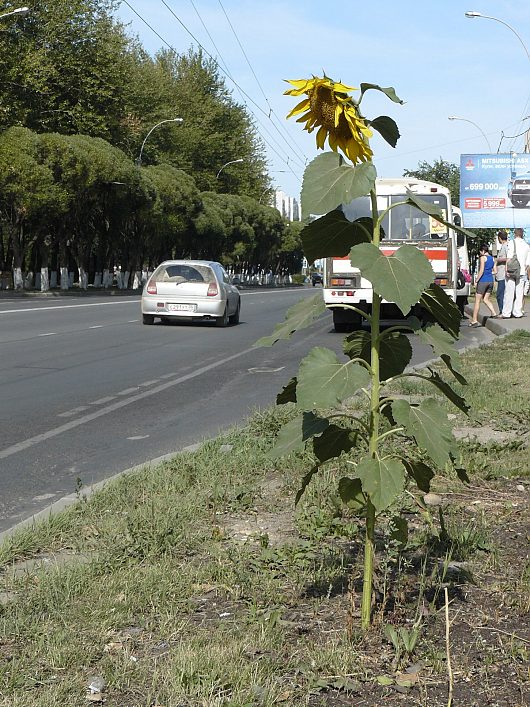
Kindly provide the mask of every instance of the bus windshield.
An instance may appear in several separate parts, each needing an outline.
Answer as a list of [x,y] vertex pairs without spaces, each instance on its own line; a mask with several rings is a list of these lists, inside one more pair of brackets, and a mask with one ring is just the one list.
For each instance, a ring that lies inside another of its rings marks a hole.
[[[449,233],[445,225],[411,205],[407,204],[402,204],[393,208],[384,218],[382,224],[381,237],[387,240],[400,241],[447,240]],[[355,199],[351,202],[342,206],[342,210],[348,220],[355,221],[362,217],[371,217],[371,209],[370,198],[366,196]],[[447,197],[443,194],[438,193],[434,194],[418,194],[419,198],[439,208],[442,212],[443,218],[447,220],[448,208]],[[379,214],[390,205],[405,201],[407,198],[406,194],[386,196],[378,194],[377,198]]]

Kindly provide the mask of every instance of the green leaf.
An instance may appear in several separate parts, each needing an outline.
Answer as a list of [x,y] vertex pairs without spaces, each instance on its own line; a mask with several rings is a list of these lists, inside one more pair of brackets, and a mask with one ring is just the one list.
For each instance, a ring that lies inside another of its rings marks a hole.
[[390,458],[381,460],[365,457],[356,467],[355,474],[361,481],[363,491],[370,499],[378,513],[390,506],[403,490],[405,479],[405,468],[400,460]]
[[462,227],[448,221],[444,217],[444,210],[438,207],[433,204],[422,199],[409,190],[406,189],[407,197],[406,203],[411,204],[423,212],[434,217],[449,228],[457,231],[465,235],[473,242],[476,238],[476,234]]
[[276,397],[276,404],[280,405],[292,402],[292,403],[296,403],[296,396],[297,378],[293,377]]
[[362,275],[372,283],[375,291],[388,301],[395,302],[405,316],[411,307],[418,302],[422,293],[434,279],[434,273],[428,260],[422,252],[414,246],[406,245],[401,246],[391,255],[385,256],[379,248],[370,243],[357,245],[353,247],[350,253],[350,258],[353,266],[360,268]]
[[387,116],[380,116],[368,122],[369,126],[378,132],[385,140],[390,145],[395,148],[400,135],[398,127],[395,121],[391,118]]
[[429,494],[430,488],[430,482],[435,475],[435,473],[429,466],[422,462],[414,460],[403,460],[407,473],[415,482],[419,490]]
[[341,209],[336,209],[320,218],[315,220],[303,228],[300,234],[303,249],[308,262],[313,262],[317,259],[334,256],[339,257],[346,256],[354,244],[371,241],[372,227],[372,218],[364,218],[354,222],[349,221]]
[[376,677],[376,679],[377,683],[383,686],[389,686],[394,684],[394,680],[393,679],[389,677],[384,675],[381,675]]
[[460,481],[466,484],[470,484],[470,480],[468,475],[466,469],[461,467],[457,467],[455,470]]
[[313,439],[313,450],[319,461],[323,463],[328,460],[339,456],[342,452],[347,452],[351,449],[356,446],[358,434],[356,431],[348,430],[334,424],[330,424],[321,435]]
[[357,197],[364,196],[375,186],[376,170],[372,163],[366,162],[353,167],[345,162],[341,156],[334,152],[325,152],[314,159],[307,167],[304,173],[301,197],[302,209],[302,218],[306,218],[312,214],[317,215],[326,214],[344,203],[348,203]]
[[439,285],[432,283],[421,295],[419,302],[422,307],[429,312],[440,325],[455,339],[459,337],[461,314],[457,306],[453,301]]
[[377,90],[383,93],[391,100],[397,103],[402,104],[405,102],[397,96],[393,87],[389,87],[383,88],[376,84],[368,83],[361,83],[360,87],[361,91],[361,98],[363,97],[365,92],[372,89]]
[[295,506],[297,506],[300,500],[311,481],[313,477],[319,470],[319,465],[312,467],[310,471],[303,477],[301,486],[299,490],[297,491],[295,499]]
[[[406,335],[394,331],[380,338],[380,350],[379,354],[380,366],[380,380],[384,381],[403,372],[412,358],[412,347]],[[369,332],[363,331],[358,331],[347,336],[344,340],[343,347],[345,354],[352,359],[359,358],[371,364],[371,336]]]
[[285,320],[276,326],[272,334],[261,338],[253,346],[271,346],[281,339],[288,339],[294,332],[309,326],[326,310],[322,295],[319,294],[314,297],[300,300],[287,311]]
[[422,401],[419,406],[412,406],[406,401],[401,399],[392,402],[392,410],[393,416],[397,423],[405,428],[408,434],[412,435],[419,447],[424,449],[439,467],[444,467],[446,463],[457,456],[458,450],[445,412],[440,405],[438,401],[431,398]]
[[467,385],[468,384],[466,379],[456,367],[455,363],[459,361],[459,358],[450,357],[445,354],[441,354],[441,358],[453,375],[458,382],[463,385]]
[[359,389],[369,384],[370,378],[368,371],[359,364],[349,362],[341,363],[334,352],[322,347],[315,347],[302,361],[299,369],[297,391],[297,405],[306,410],[318,408],[333,408],[344,400],[353,396]]
[[394,528],[390,535],[391,539],[399,543],[399,544],[403,549],[405,547],[408,541],[408,524],[406,519],[400,516],[393,516],[391,523]]
[[454,356],[456,360],[458,354],[454,346],[454,338],[437,323],[427,323],[425,327],[418,329],[417,333],[423,342],[431,346],[435,354],[439,356],[446,354],[450,357]]
[[361,479],[355,478],[344,477],[339,480],[338,489],[339,495],[343,503],[352,510],[359,512],[363,510],[366,506],[366,499],[362,489]]
[[328,419],[321,418],[315,415],[311,412],[306,412],[298,416],[282,427],[279,432],[274,446],[267,455],[271,458],[276,458],[287,455],[293,452],[303,449],[306,441],[312,437],[321,433],[328,427],[329,423]]
[[430,376],[427,381],[435,386],[459,409],[467,415],[469,412],[470,408],[465,399],[453,390],[449,384],[440,377],[438,373],[430,368],[428,368]]

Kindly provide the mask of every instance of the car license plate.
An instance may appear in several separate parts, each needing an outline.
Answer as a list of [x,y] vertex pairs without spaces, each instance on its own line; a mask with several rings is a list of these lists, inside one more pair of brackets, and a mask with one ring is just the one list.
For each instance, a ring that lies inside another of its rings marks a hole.
[[168,303],[167,305],[168,311],[179,311],[196,312],[196,304]]

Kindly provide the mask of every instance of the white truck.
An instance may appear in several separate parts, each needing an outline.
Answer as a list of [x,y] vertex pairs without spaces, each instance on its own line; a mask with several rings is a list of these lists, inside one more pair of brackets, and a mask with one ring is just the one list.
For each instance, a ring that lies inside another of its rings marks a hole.
[[[385,255],[390,255],[404,244],[411,244],[423,251],[431,263],[434,273],[434,282],[441,286],[446,292],[462,309],[469,293],[469,285],[458,290],[459,247],[462,252],[461,267],[468,266],[465,237],[410,204],[403,204],[392,208],[382,221],[381,243],[380,248]],[[350,263],[349,256],[326,258],[324,265],[323,295],[326,306],[332,311],[334,325],[336,332],[345,332],[362,327],[362,316],[343,305],[351,305],[370,314],[373,296],[372,284],[362,277],[362,273]],[[389,205],[407,200],[406,190],[441,209],[445,221],[459,225],[452,210],[449,189],[431,182],[408,178],[385,179],[376,179],[376,192],[378,209],[381,214]],[[351,222],[363,217],[371,217],[371,203],[368,195],[341,206],[346,217]],[[394,302],[382,301],[381,319],[393,319],[402,316]]]

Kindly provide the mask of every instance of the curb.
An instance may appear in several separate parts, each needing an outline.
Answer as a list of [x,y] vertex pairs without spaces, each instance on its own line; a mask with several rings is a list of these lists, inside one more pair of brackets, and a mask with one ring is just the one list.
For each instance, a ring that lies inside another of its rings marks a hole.
[[174,452],[163,455],[121,471],[105,479],[90,486],[82,488],[79,492],[66,495],[45,508],[13,526],[12,527],[0,532],[0,545],[17,532],[36,525],[40,521],[46,520],[53,516],[74,505],[80,500],[87,499],[95,493],[103,488],[109,483],[113,482],[120,477],[153,466],[157,466],[165,461],[169,461],[176,457],[178,454],[197,451],[207,440],[203,440],[202,442],[194,443]]

